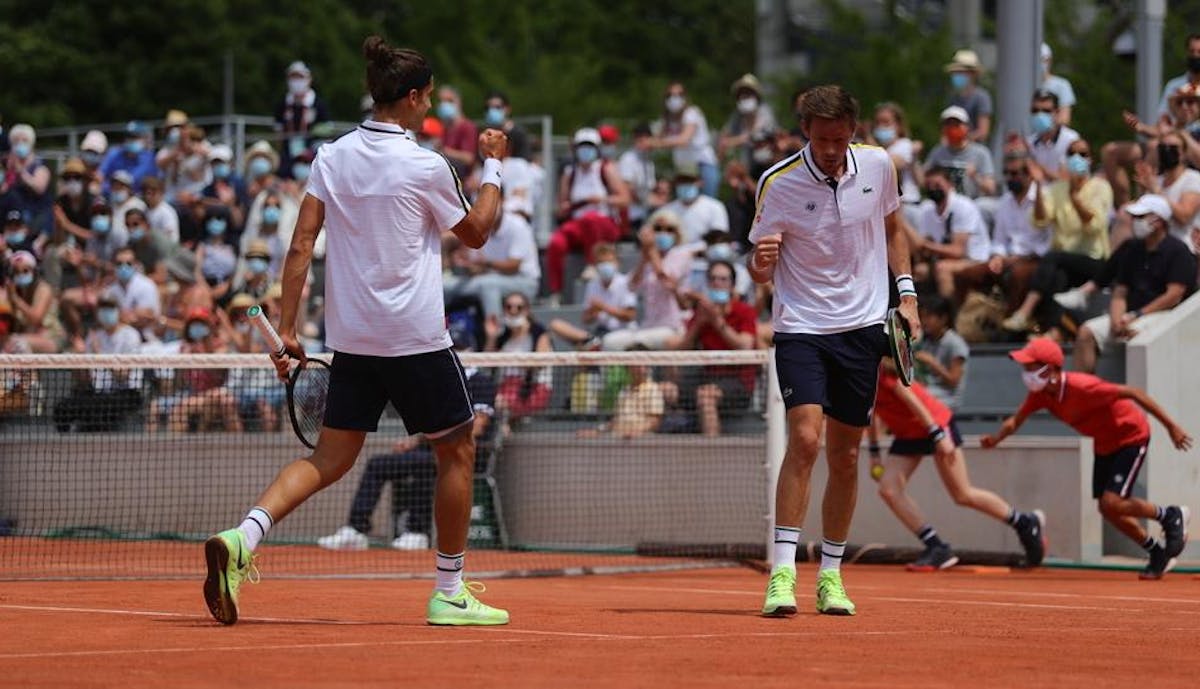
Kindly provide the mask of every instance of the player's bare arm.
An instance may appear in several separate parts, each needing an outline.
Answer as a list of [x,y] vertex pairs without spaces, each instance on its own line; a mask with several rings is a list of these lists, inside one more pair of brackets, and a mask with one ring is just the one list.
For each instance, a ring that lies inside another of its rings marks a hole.
[[483,179],[476,200],[468,214],[450,231],[469,247],[477,249],[484,245],[495,227],[502,200],[499,168],[507,150],[508,143],[507,136],[499,130],[487,129],[479,135],[479,150],[484,160]]
[[[296,335],[296,322],[299,304],[312,260],[315,241],[324,221],[325,212],[324,203],[312,195],[306,194],[302,202],[292,239],[285,258],[281,276],[282,289],[280,321],[278,332],[288,354],[303,362],[305,357]],[[273,360],[281,376],[286,376],[288,363],[286,358]]]
[[[885,216],[885,227],[888,250],[889,267],[897,278],[898,288],[903,276],[908,276],[908,283],[911,283],[911,254],[907,235],[904,230],[903,221],[899,218],[898,211],[894,211]],[[899,311],[907,322],[914,341],[919,341],[921,337],[921,328],[915,291],[910,294],[901,288]]]

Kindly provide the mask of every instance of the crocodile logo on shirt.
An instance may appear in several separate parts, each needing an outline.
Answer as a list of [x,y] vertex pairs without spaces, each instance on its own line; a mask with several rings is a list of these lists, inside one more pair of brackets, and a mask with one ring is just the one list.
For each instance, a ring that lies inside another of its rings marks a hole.
[[816,203],[812,201],[810,201],[805,205],[806,210],[810,211],[810,212],[815,210],[816,208]]

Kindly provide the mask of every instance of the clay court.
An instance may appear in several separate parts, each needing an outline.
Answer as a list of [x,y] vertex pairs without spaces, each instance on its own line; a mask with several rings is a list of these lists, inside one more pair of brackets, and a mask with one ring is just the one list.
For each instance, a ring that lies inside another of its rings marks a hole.
[[[446,686],[463,687],[717,687],[734,686],[944,687],[1087,686],[1093,689],[1151,683],[1156,687],[1194,687],[1194,650],[1200,646],[1200,583],[1190,574],[1174,574],[1159,582],[1140,582],[1135,573],[1044,568],[1032,572],[967,568],[936,575],[908,573],[897,567],[854,565],[845,568],[848,590],[860,609],[854,618],[823,617],[806,607],[793,619],[764,619],[756,615],[767,577],[745,566],[667,573],[488,580],[485,600],[511,609],[514,623],[506,627],[445,629],[425,626],[422,611],[431,583],[419,580],[333,580],[273,579],[266,564],[262,583],[244,588],[241,622],[225,628],[210,620],[200,595],[200,579],[167,581],[8,582],[0,595],[0,685],[26,687],[233,686],[276,687]],[[800,571],[801,583],[816,578],[812,564]]]

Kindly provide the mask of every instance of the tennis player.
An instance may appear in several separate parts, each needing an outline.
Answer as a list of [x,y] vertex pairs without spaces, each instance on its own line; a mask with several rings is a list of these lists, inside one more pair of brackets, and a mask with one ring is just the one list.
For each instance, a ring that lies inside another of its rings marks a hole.
[[870,463],[883,468],[879,489],[880,496],[896,516],[925,545],[925,551],[907,567],[913,571],[938,571],[954,566],[959,560],[949,545],[940,538],[935,528],[925,521],[919,507],[905,489],[908,481],[925,455],[933,455],[938,472],[948,493],[958,505],[974,509],[1011,526],[1016,532],[1025,551],[1027,567],[1040,566],[1045,554],[1045,517],[1041,510],[1018,512],[994,492],[973,486],[970,481],[961,445],[962,439],[950,409],[916,381],[908,388],[901,384],[891,360],[883,360],[873,415],[890,430],[894,438],[886,459],[881,461],[875,424],[868,428]]
[[486,243],[501,202],[501,158],[507,145],[504,133],[488,129],[478,137],[483,160],[481,187],[474,207],[469,206],[451,164],[439,154],[421,148],[416,141],[434,86],[431,67],[418,51],[390,47],[374,35],[364,41],[367,86],[375,102],[373,116],[351,132],[319,148],[284,266],[280,335],[288,351],[274,361],[280,377],[285,379],[291,359],[305,362],[296,334],[297,311],[318,231],[324,226],[327,237],[325,286],[327,342],[334,352],[323,427],[314,452],[285,466],[238,527],[214,535],[205,543],[208,572],[203,594],[214,618],[228,625],[238,620],[238,586],[251,574],[253,550],[274,525],[313,494],[336,481],[354,464],[368,432],[375,431],[383,408],[389,400],[400,413],[408,432],[429,438],[437,457],[434,518],[437,532],[436,587],[427,605],[427,623],[441,625],[494,625],[508,623],[509,613],[480,603],[462,578],[471,506],[475,449],[472,433],[473,413],[461,366],[445,326],[440,251],[442,231],[448,230],[473,249]]
[[884,148],[849,145],[857,123],[858,102],[839,85],[810,88],[801,99],[801,127],[809,142],[801,151],[773,166],[758,181],[757,213],[748,239],[756,246],[747,262],[753,279],[760,284],[774,280],[773,327],[780,389],[787,409],[788,444],[777,484],[773,567],[762,614],[768,616],[795,615],[795,554],[809,497],[811,471],[819,453],[823,426],[829,475],[822,507],[823,545],[817,584],[817,611],[833,615],[854,615],[855,607],[844,590],[840,568],[856,500],[858,448],[874,402],[879,362],[889,350],[884,324],[889,303],[888,267],[896,274],[900,313],[918,339],[920,328],[908,243],[898,218],[899,186],[894,166]]
[[[1111,383],[1087,373],[1063,371],[1064,355],[1057,342],[1045,337],[1032,339],[1024,348],[1010,353],[1010,357],[1023,366],[1022,379],[1030,394],[1014,415],[1004,420],[997,434],[981,436],[981,446],[991,449],[1019,429],[1030,414],[1044,408],[1081,434],[1094,439],[1094,456],[1092,491],[1103,517],[1148,552],[1149,563],[1139,576],[1143,579],[1159,579],[1174,566],[1175,560],[1185,547],[1190,510],[1185,506],[1157,506],[1130,494],[1145,460],[1151,431],[1144,410],[1154,415],[1167,429],[1173,444],[1179,450],[1191,449],[1193,439],[1148,395],[1140,389]],[[1140,523],[1140,519],[1155,519],[1161,524],[1165,542],[1150,536]]]

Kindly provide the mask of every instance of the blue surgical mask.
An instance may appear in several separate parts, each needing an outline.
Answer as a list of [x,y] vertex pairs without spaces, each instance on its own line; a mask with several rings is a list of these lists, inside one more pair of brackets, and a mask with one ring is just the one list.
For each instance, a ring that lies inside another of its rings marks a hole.
[[106,215],[97,215],[92,217],[90,225],[92,230],[101,234],[106,234],[111,228],[111,218]]
[[293,164],[291,171],[293,179],[299,182],[304,182],[309,178],[311,167],[309,163],[297,162]]
[[129,234],[130,240],[134,242],[138,242],[146,236],[146,231],[143,227],[139,227],[130,230]]
[[971,81],[970,77],[968,74],[961,72],[955,72],[950,75],[950,81],[952,88],[956,91],[962,91],[970,85]]
[[214,217],[207,220],[205,227],[207,232],[210,236],[218,236],[223,235],[228,224],[224,218]]
[[722,305],[729,303],[731,295],[729,289],[723,289],[707,288],[706,293],[709,300],[715,304]]
[[270,173],[272,169],[270,161],[264,157],[258,156],[249,162],[247,169],[249,175],[254,179],[260,178]]
[[607,261],[596,263],[596,272],[602,283],[607,284],[611,282],[617,271],[617,267],[615,263]]
[[442,101],[437,105],[436,112],[438,117],[443,120],[454,120],[458,115],[459,111],[458,106],[456,103],[449,101]]
[[123,264],[117,266],[115,270],[116,277],[120,282],[125,283],[129,282],[135,274],[137,270],[131,265]]
[[97,318],[101,325],[107,327],[111,327],[117,324],[119,320],[119,311],[117,308],[109,307],[105,307],[97,310]]
[[873,135],[877,142],[883,146],[888,146],[896,139],[897,133],[895,127],[875,127],[873,130]]
[[265,224],[274,225],[278,223],[282,212],[278,206],[268,206],[263,209],[262,216],[263,221]]
[[102,154],[92,151],[82,151],[80,156],[85,165],[91,168],[97,167],[102,160]]
[[12,233],[6,236],[6,243],[11,246],[16,245],[20,245],[24,243],[26,238],[26,233],[23,229]]
[[113,190],[111,193],[111,199],[114,204],[121,204],[127,201],[130,195],[128,191],[124,190]]
[[137,155],[144,151],[145,145],[141,139],[135,139],[124,142],[124,147],[125,151],[131,154]]
[[491,107],[486,110],[484,120],[485,124],[491,127],[499,127],[506,121],[506,114],[503,108],[497,107]]
[[269,260],[259,257],[254,257],[247,260],[246,265],[248,272],[254,275],[259,275],[265,273],[269,266]]
[[585,144],[577,147],[575,155],[578,161],[583,164],[588,164],[596,161],[599,157],[599,150],[594,146]]
[[1080,176],[1087,176],[1090,172],[1090,161],[1085,157],[1078,154],[1073,154],[1068,157],[1066,162],[1068,171],[1071,175]]
[[181,138],[181,134],[179,128],[173,128],[167,131],[166,139],[167,143],[172,145],[176,145],[180,142]]
[[734,254],[732,247],[727,243],[718,243],[707,248],[706,257],[710,262],[715,261],[732,261]]
[[219,179],[225,179],[229,177],[231,173],[231,166],[225,162],[217,162],[212,165],[213,176]]
[[16,286],[22,288],[27,287],[33,283],[34,277],[32,271],[15,275],[13,279]]
[[20,142],[13,145],[12,149],[18,158],[24,159],[30,155],[32,148],[30,144],[26,142]]
[[686,184],[677,184],[675,187],[675,194],[677,199],[684,203],[690,203],[697,199],[700,193],[699,185],[688,183]]
[[664,252],[674,247],[676,241],[674,235],[666,232],[660,232],[655,234],[656,245],[659,250]]
[[190,341],[197,341],[203,339],[209,335],[211,331],[209,327],[202,322],[195,321],[187,325],[187,336]]
[[1054,122],[1052,114],[1043,112],[1031,113],[1030,120],[1030,125],[1032,133],[1036,135],[1041,135],[1053,128]]

